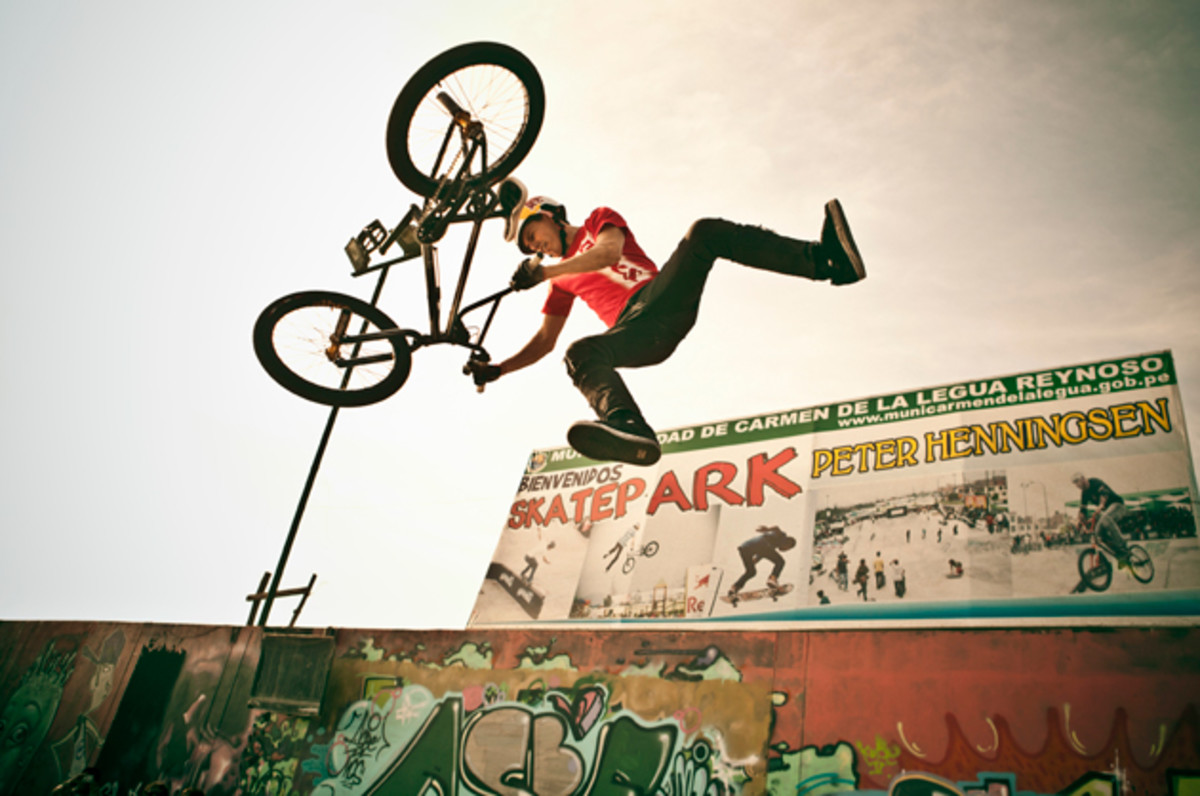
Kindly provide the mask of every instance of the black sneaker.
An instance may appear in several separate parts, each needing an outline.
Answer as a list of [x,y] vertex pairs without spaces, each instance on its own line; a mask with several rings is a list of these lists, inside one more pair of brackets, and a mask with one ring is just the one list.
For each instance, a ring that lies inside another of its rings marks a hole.
[[823,254],[827,257],[831,282],[836,285],[850,284],[866,278],[865,266],[856,245],[839,201],[835,199],[828,202],[825,207],[825,217],[821,234],[821,245]]
[[594,421],[580,421],[571,426],[567,435],[569,444],[580,454],[598,461],[619,461],[636,465],[651,465],[657,462],[662,453],[653,430],[638,417],[625,417]]

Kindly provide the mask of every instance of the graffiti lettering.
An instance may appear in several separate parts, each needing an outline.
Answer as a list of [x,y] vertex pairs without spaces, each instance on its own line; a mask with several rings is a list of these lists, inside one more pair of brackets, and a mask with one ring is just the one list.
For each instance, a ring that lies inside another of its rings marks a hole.
[[577,751],[563,745],[566,735],[566,724],[560,717],[553,714],[534,715],[522,707],[507,707],[480,713],[472,717],[464,733],[463,754],[467,783],[480,792],[502,796],[521,796],[532,793],[556,796],[573,793],[582,780],[584,761]]
[[631,796],[657,793],[669,770],[680,770],[679,755],[711,772],[711,748],[695,744],[688,750],[676,749],[679,728],[673,721],[647,726],[624,712],[602,721],[607,704],[607,690],[591,684],[574,692],[550,691],[538,710],[521,703],[500,703],[481,707],[464,720],[462,697],[453,695],[434,701],[427,689],[415,686],[379,693],[377,701],[359,701],[347,709],[334,742],[328,749],[327,777],[313,791],[324,796],[345,796],[367,792],[381,796],[408,796],[429,792],[449,795],[458,793],[459,781],[469,792],[499,796]]
[[883,737],[877,736],[874,745],[868,747],[860,742],[856,744],[858,750],[869,769],[868,773],[874,775],[882,774],[888,768],[895,766],[901,751],[899,746],[887,744]]
[[622,716],[602,728],[599,743],[600,750],[595,770],[586,792],[590,796],[642,796],[658,787],[666,773],[677,732],[675,726],[667,725],[655,728],[643,727],[627,716]]

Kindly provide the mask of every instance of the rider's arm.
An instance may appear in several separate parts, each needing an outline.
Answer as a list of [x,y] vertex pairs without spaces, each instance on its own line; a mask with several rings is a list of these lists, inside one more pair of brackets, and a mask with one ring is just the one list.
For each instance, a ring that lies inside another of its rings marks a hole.
[[553,351],[559,336],[566,322],[566,316],[546,314],[543,318],[542,325],[529,342],[511,357],[499,363],[501,376],[510,373],[533,364]]
[[559,276],[596,271],[619,263],[624,245],[625,235],[621,228],[609,225],[604,227],[597,236],[595,246],[580,254],[563,260],[556,264],[543,266],[544,277],[549,280]]

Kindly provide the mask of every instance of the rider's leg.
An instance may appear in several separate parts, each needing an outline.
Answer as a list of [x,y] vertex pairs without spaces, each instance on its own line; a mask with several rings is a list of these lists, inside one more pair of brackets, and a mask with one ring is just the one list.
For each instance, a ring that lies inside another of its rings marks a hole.
[[1125,508],[1123,504],[1116,504],[1105,509],[1097,522],[1097,531],[1103,540],[1122,561],[1128,560],[1130,552],[1128,545],[1125,541],[1120,530],[1119,522],[1125,514]]
[[819,243],[788,238],[759,227],[740,224],[722,219],[707,218],[695,221],[655,278],[638,298],[640,304],[654,308],[656,312],[687,313],[694,320],[707,278],[715,261],[722,258],[760,269],[811,279],[828,278],[824,266],[826,262]]
[[744,569],[743,574],[734,582],[729,591],[730,595],[736,594],[757,572],[756,562],[752,553],[746,550],[739,549],[739,553],[741,557]]
[[599,335],[582,338],[568,347],[565,360],[569,374],[599,419],[597,423],[585,422],[575,424],[568,433],[568,439],[575,448],[585,455],[598,459],[621,458],[635,464],[651,464],[658,460],[660,450],[653,429],[646,423],[638,406],[616,369],[620,367],[637,367],[656,364],[669,356],[683,335],[665,325],[662,320],[646,317],[629,320],[626,312],[611,329]]
[[[633,455],[628,460],[636,464],[653,464],[661,454],[654,434],[615,368],[654,365],[666,359],[694,325],[704,286],[715,259],[723,258],[761,269],[817,280],[830,279],[841,284],[858,280],[864,273],[856,250],[848,253],[844,241],[850,234],[836,201],[828,204],[821,243],[787,238],[768,230],[719,219],[703,219],[694,223],[658,275],[632,299],[614,326],[605,333],[576,341],[567,351],[566,361],[569,374],[599,418],[599,423],[575,424],[567,436],[577,450],[594,458],[610,458],[627,452],[624,448],[634,444]],[[852,255],[859,263],[857,276],[847,257]]]
[[694,317],[707,277],[715,261],[722,258],[755,268],[815,280],[831,280],[839,284],[857,281],[866,275],[839,203],[835,200],[827,205],[820,242],[794,239],[757,226],[744,225],[722,219],[708,218],[696,221],[639,299],[650,306],[666,303],[672,312],[688,312]]
[[784,569],[785,563],[784,559],[777,554],[772,560],[773,564],[771,573],[768,578],[767,585],[773,588],[777,588],[779,584],[778,579]]
[[658,275],[634,297],[617,322],[608,332],[579,340],[567,350],[567,368],[573,380],[602,420],[619,410],[642,416],[614,368],[656,364],[667,358],[694,325],[706,280],[716,259],[725,258],[756,268],[817,280],[831,278],[834,273],[824,244],[785,237],[760,227],[744,225],[720,219],[702,219],[694,223]]
[[620,321],[603,334],[581,338],[568,347],[565,358],[568,373],[599,418],[604,419],[623,411],[641,417],[641,412],[621,377],[616,372],[617,367],[639,367],[658,363],[667,358],[677,345],[678,340],[667,340],[664,329],[658,324],[647,322],[624,323]]

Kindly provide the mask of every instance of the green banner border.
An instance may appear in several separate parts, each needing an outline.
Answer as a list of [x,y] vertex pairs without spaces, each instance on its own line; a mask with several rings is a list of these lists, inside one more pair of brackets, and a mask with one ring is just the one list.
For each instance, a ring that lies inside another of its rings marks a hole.
[[[849,430],[994,408],[1030,405],[1092,395],[1096,396],[1175,385],[1177,378],[1171,350],[1166,350],[994,377],[956,382],[926,388],[669,429],[658,433],[665,455],[800,436],[820,432]],[[527,464],[526,473],[545,473],[604,464],[579,455],[569,447],[535,450]]]

